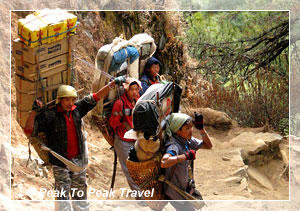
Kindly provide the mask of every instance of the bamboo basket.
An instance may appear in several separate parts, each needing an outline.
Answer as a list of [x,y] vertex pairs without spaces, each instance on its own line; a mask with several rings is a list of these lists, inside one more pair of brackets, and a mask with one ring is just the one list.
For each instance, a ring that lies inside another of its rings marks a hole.
[[114,145],[114,138],[113,136],[114,132],[112,128],[111,126],[110,128],[108,121],[108,117],[104,117],[104,118],[98,115],[94,115],[94,113],[92,116],[97,125],[101,132],[104,137],[108,143],[112,146]]
[[46,137],[44,133],[40,132],[37,137],[32,137],[28,138],[30,139],[31,146],[32,145],[39,156],[44,162],[44,165],[51,165],[49,161],[49,152],[41,149],[41,145],[44,144],[46,147],[48,142]]
[[144,184],[144,187],[142,187],[142,190],[150,190],[150,193],[154,188],[154,192],[153,197],[145,197],[145,200],[162,200],[164,199],[163,194],[163,183],[159,181],[158,182],[158,178],[161,174],[160,161],[161,156],[157,156],[152,159],[147,161],[141,162],[135,162],[128,160],[126,162],[127,167],[130,174],[135,183],[140,186]]

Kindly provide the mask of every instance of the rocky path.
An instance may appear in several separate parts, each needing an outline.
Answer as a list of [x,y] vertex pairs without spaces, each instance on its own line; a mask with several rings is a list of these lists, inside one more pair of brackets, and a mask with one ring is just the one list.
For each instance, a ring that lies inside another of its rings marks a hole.
[[[280,150],[282,149],[288,157],[288,141],[282,141],[281,136],[271,133],[262,133],[260,129],[250,129],[247,133],[245,129],[235,128],[230,131],[218,131],[208,128],[214,147],[210,150],[199,150],[197,153],[197,158],[195,162],[195,178],[197,187],[206,200],[251,200],[255,199],[264,200],[288,200],[289,196],[288,179],[285,175],[281,175],[285,166]],[[40,193],[40,188],[44,187],[48,190],[52,189],[53,177],[50,168],[49,171],[38,162],[38,156],[32,153],[33,160],[25,168],[28,156],[28,151],[26,138],[21,130],[15,130],[12,134],[14,165],[13,167],[14,179],[12,187],[12,199],[43,200],[53,200],[53,197],[46,196]],[[88,137],[89,157],[88,180],[89,188],[93,188],[99,190],[108,190],[110,186],[113,166],[113,152],[109,149],[110,147],[95,126],[87,123]],[[127,183],[119,164],[115,184],[115,196],[108,198],[101,196],[90,195],[90,200],[121,199],[133,199],[121,196],[121,188],[129,188]],[[194,132],[195,136],[199,138],[196,129]],[[249,161],[249,165],[245,165],[245,160]],[[274,153],[270,153],[273,149]]]
[[[196,177],[197,187],[203,194],[203,197],[208,200],[252,200],[256,199],[265,200],[289,200],[289,195],[288,178],[283,175],[281,175],[285,167],[285,163],[282,161],[281,152],[274,149],[282,148],[284,154],[288,154],[288,142],[282,140],[282,137],[275,134],[265,133],[241,132],[241,134],[227,142],[221,142],[228,138],[225,134],[223,139],[216,139],[212,133],[211,138],[214,144],[214,148],[210,150],[199,150],[197,153],[197,159],[195,163],[196,168],[195,173]],[[239,132],[240,128],[234,128],[235,132]],[[246,166],[245,161],[250,163]]]

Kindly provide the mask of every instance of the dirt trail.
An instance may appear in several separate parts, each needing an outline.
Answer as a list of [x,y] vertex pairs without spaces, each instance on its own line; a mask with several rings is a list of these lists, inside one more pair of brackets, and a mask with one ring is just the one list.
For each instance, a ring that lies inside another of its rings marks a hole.
[[[247,130],[245,128],[235,128],[227,132],[218,131],[207,128],[208,132],[212,140],[214,147],[210,150],[199,150],[197,153],[197,158],[195,162],[195,176],[196,186],[203,195],[204,199],[211,200],[250,200],[254,199],[267,200],[288,200],[288,180],[273,178],[267,175],[271,173],[278,176],[283,165],[281,160],[275,160],[260,169],[271,181],[275,189],[269,190],[256,181],[249,179],[246,173],[247,167],[243,162],[240,151],[230,145],[228,141],[238,134]],[[27,143],[26,138],[14,119],[12,122],[12,141],[15,164],[14,169],[14,183],[12,187],[12,199],[40,199],[51,200],[54,198],[45,196],[39,193],[40,188],[44,187],[50,190],[52,189],[53,177],[50,169],[48,178],[37,177],[36,163],[30,162],[28,169],[25,167],[27,159]],[[87,125],[88,137],[89,158],[88,179],[89,188],[94,188],[97,190],[108,190],[110,186],[113,166],[113,152],[110,148],[110,146],[104,139],[96,126],[90,123],[91,119],[90,114],[85,120]],[[110,198],[115,200],[122,199],[134,199],[132,198],[121,197],[121,188],[130,188],[118,163],[117,174],[115,184],[115,193],[114,197]],[[107,197],[92,195],[88,198],[92,200],[105,200]],[[248,129],[248,130],[260,132],[262,128],[256,129]],[[195,128],[194,134],[196,138],[200,138]],[[234,173],[239,172],[238,177]],[[33,154],[33,159],[37,156]],[[268,173],[267,171],[273,171]]]
[[[197,153],[197,158],[195,164],[195,179],[197,184],[197,188],[203,193],[203,197],[208,200],[247,200],[251,199],[270,200],[289,200],[289,186],[288,179],[284,178],[278,179],[278,178],[284,167],[282,160],[273,160],[269,163],[259,168],[259,172],[266,176],[271,182],[275,189],[269,190],[249,177],[246,170],[253,167],[245,165],[242,158],[240,149],[231,146],[231,144],[226,140],[230,139],[238,134],[247,131],[254,131],[261,132],[262,128],[253,129],[253,128],[245,129],[247,128],[235,128],[232,130],[228,131],[228,135],[223,134],[223,135],[211,133],[210,134],[214,147],[210,150],[199,150]],[[196,133],[195,137],[200,138]],[[284,144],[288,147],[288,142]]]

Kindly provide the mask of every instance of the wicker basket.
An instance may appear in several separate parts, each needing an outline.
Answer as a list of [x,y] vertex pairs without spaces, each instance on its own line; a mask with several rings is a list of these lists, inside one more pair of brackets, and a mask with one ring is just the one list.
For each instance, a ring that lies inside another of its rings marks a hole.
[[112,128],[109,125],[108,121],[108,117],[104,118],[100,116],[96,115],[92,115],[93,118],[96,123],[96,124],[100,130],[102,134],[108,143],[112,146],[114,145],[114,140],[113,136],[114,132]]
[[132,178],[137,185],[146,184],[142,189],[143,190],[148,190],[152,191],[153,187],[154,188],[154,192],[153,197],[145,197],[145,200],[162,200],[164,199],[163,194],[163,183],[159,181],[158,180],[158,176],[161,175],[160,160],[161,156],[156,156],[156,157],[150,160],[142,162],[135,162],[128,160],[126,162],[127,167],[130,174]]
[[41,149],[42,144],[43,144],[47,146],[48,141],[44,133],[42,133],[42,132],[38,134],[37,137],[32,137],[28,138],[30,139],[31,146],[32,145],[39,156],[44,162],[44,165],[50,165],[49,160],[49,152]]

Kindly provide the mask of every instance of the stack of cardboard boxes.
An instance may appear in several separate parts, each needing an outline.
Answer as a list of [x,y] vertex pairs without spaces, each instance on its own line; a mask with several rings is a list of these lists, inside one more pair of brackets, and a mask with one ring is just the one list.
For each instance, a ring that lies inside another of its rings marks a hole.
[[76,25],[77,17],[71,14],[61,10],[50,10],[48,9],[35,12],[34,15],[29,15],[24,19],[20,19],[18,25],[18,32],[19,38],[13,41],[13,56],[15,59],[15,81],[17,104],[17,122],[24,128],[27,119],[31,110],[32,104],[35,99],[39,98],[47,105],[54,104],[58,87],[62,84],[67,84],[72,85],[72,66],[73,64],[71,55],[73,50],[76,45]]

